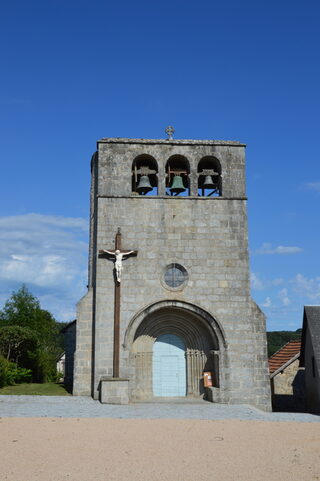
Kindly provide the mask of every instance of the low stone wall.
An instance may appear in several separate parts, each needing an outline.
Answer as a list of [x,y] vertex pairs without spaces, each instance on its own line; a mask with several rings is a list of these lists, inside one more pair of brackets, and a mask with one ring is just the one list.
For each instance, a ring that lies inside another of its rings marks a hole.
[[272,386],[272,390],[273,410],[278,411],[301,412],[305,411],[305,388],[304,369],[299,369],[299,359],[297,359],[279,373],[271,380]]

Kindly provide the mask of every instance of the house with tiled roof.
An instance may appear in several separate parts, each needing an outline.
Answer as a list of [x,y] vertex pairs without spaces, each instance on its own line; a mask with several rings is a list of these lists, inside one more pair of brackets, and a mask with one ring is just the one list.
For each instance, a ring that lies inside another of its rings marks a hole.
[[293,362],[299,358],[301,345],[301,340],[291,340],[281,348],[269,358],[269,365],[270,377],[273,378],[280,372],[281,372]]
[[269,367],[273,406],[274,410],[287,411],[304,411],[304,373],[299,364],[301,345],[301,340],[291,340],[269,358]]
[[304,316],[303,320],[301,352],[300,366],[305,367],[306,406],[308,412],[320,413],[320,306],[304,306]]

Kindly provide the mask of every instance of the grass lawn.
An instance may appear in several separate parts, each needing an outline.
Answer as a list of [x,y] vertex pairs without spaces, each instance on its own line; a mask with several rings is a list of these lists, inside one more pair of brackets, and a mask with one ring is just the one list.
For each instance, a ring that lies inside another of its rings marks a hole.
[[23,383],[13,386],[7,386],[0,389],[0,395],[36,395],[59,396],[66,396],[70,395],[65,389],[63,384],[57,383],[45,383],[41,384],[35,383]]

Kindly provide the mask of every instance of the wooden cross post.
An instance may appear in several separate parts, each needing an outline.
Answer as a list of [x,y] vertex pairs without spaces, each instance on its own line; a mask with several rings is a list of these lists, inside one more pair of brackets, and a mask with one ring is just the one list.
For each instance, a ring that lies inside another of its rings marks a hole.
[[121,233],[119,228],[115,238],[115,250],[99,250],[99,255],[107,254],[113,257],[115,262],[115,279],[114,302],[114,332],[113,355],[113,378],[119,378],[120,354],[120,311],[121,289],[120,291],[121,284],[122,262],[123,258],[126,258],[131,255],[137,255],[138,251],[121,251]]

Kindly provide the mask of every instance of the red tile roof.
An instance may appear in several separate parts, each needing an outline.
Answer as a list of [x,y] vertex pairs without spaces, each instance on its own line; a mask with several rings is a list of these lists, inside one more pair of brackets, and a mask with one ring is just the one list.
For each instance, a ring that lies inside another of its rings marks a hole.
[[278,370],[283,366],[288,363],[290,363],[291,358],[292,359],[300,353],[301,345],[301,340],[291,340],[269,358],[269,370],[271,374]]

